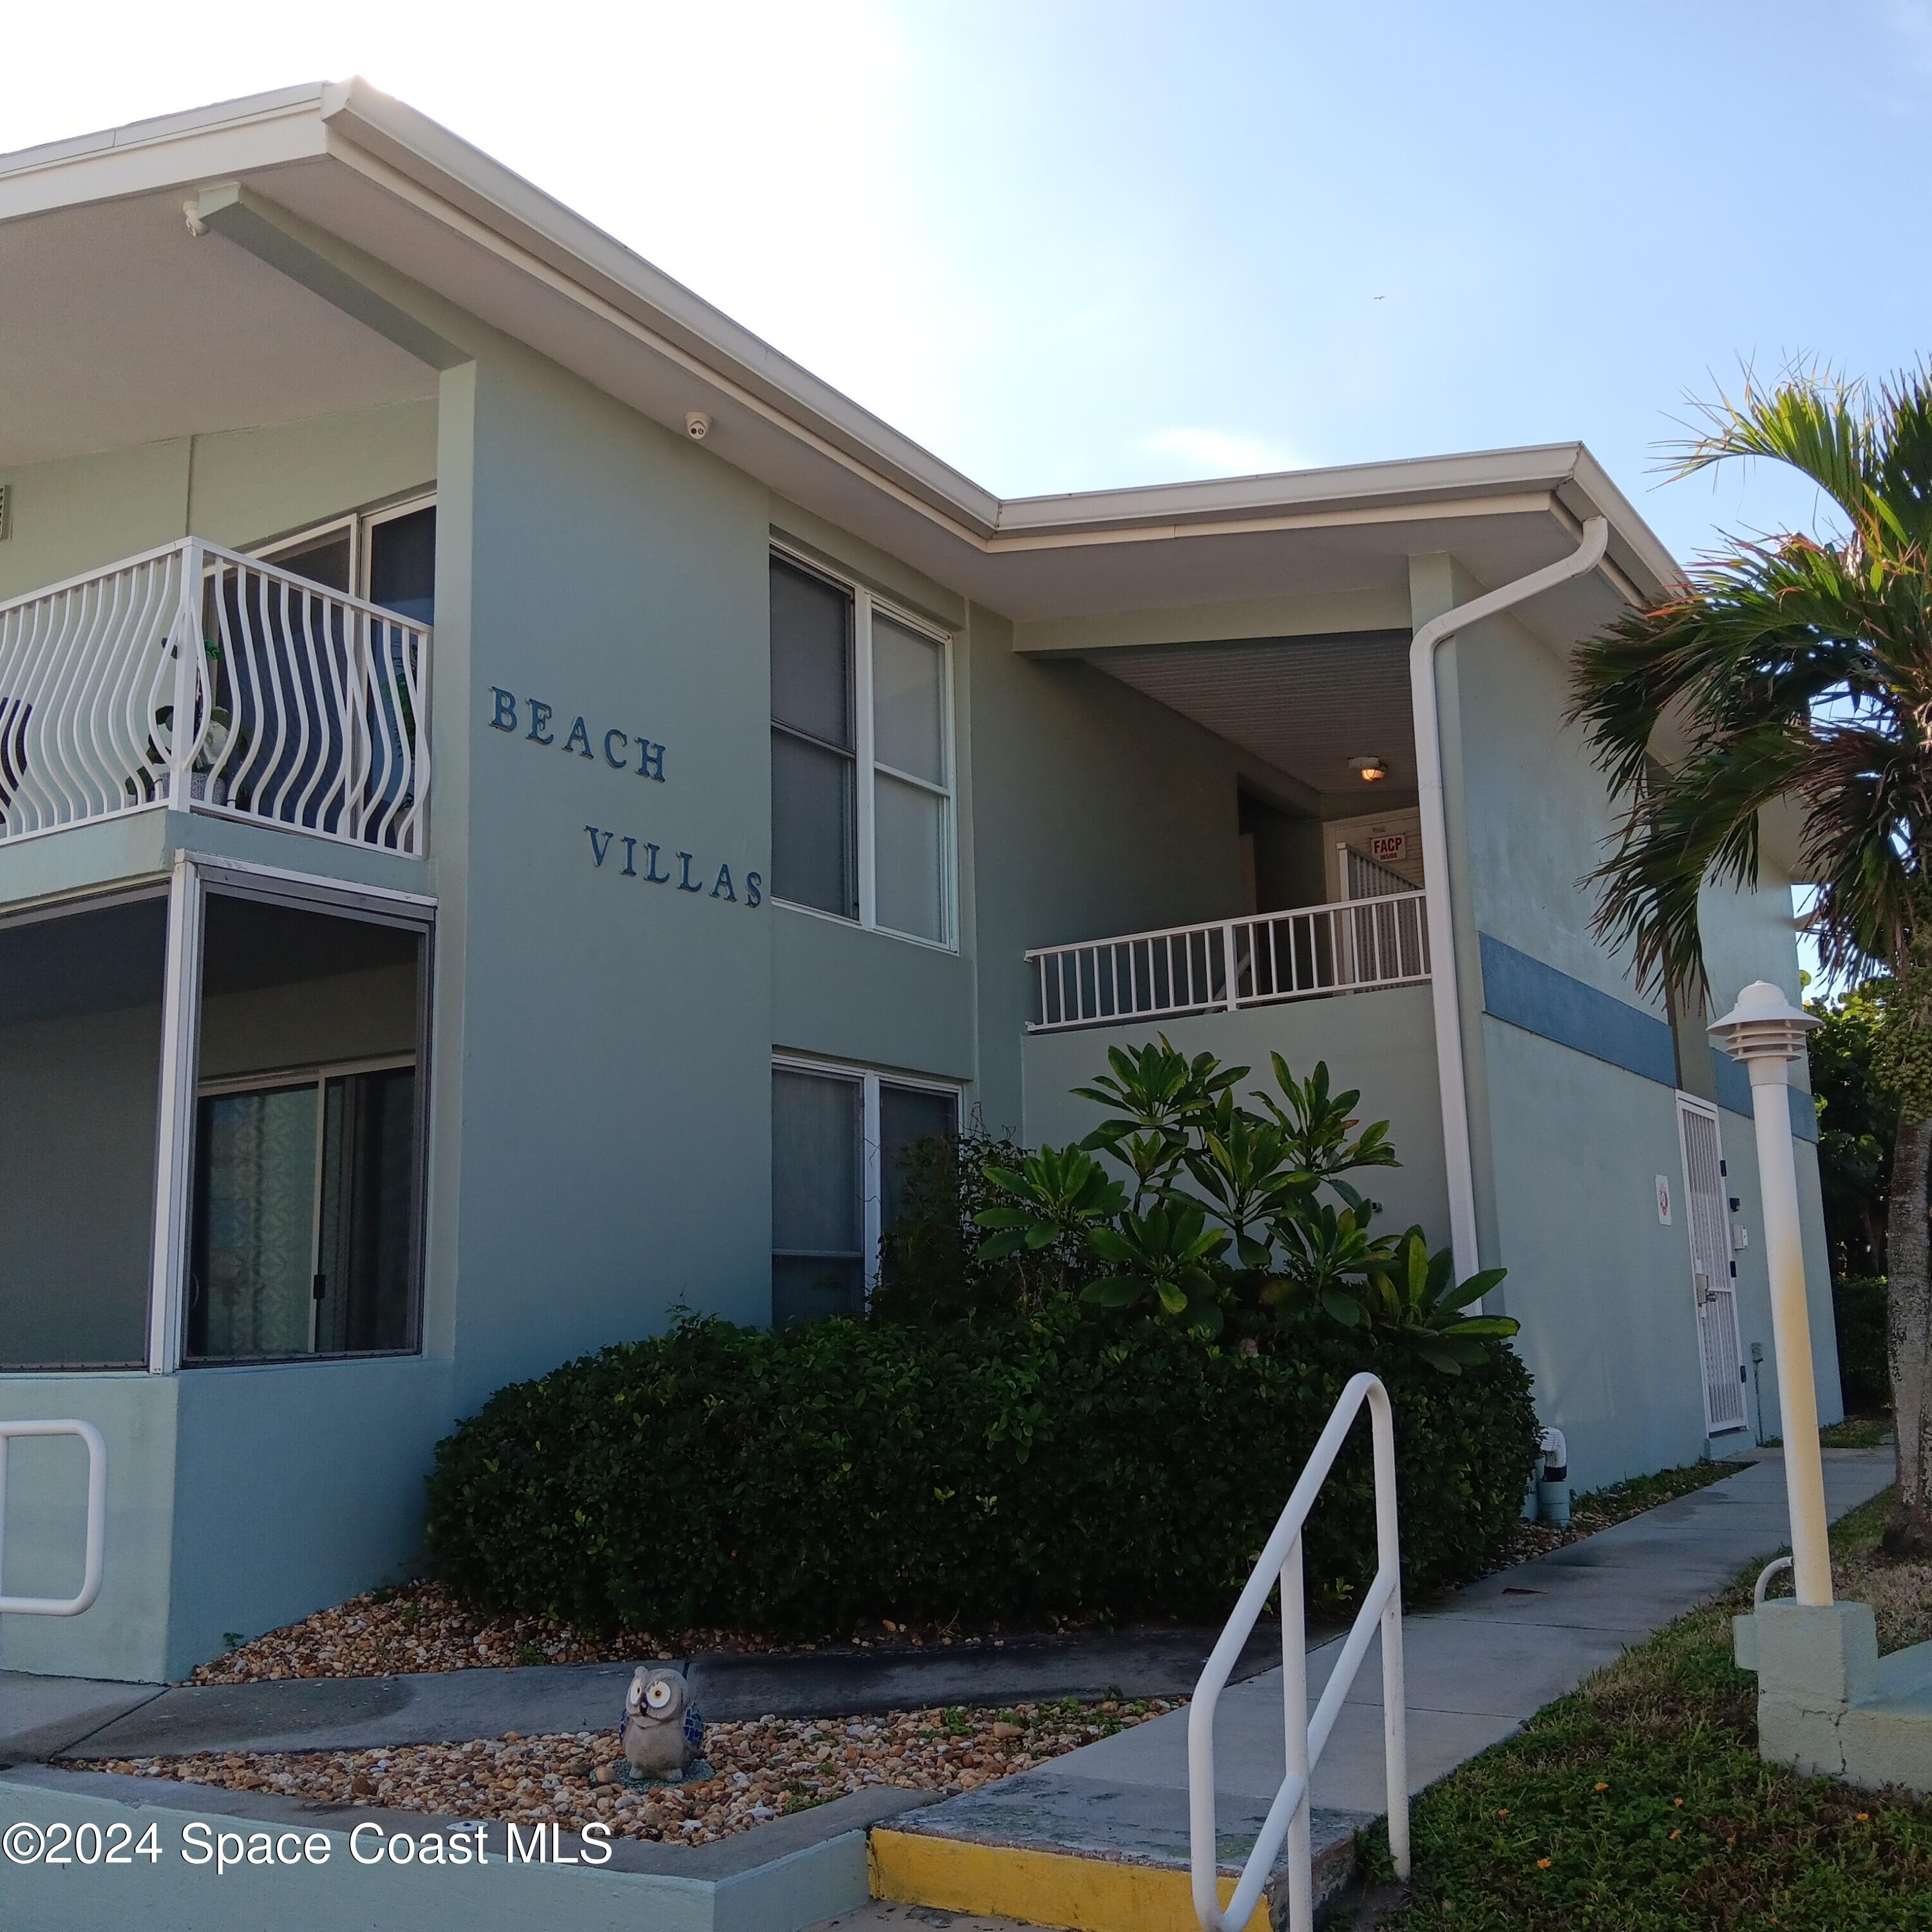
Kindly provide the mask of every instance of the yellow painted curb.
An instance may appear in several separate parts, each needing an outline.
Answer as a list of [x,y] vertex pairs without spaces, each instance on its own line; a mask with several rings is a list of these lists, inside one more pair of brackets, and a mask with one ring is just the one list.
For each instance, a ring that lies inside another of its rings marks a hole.
[[[869,1834],[870,1888],[874,1898],[1018,1919],[1076,1932],[1198,1932],[1188,1874],[1184,1871],[876,1828]],[[1244,1932],[1271,1932],[1268,1908],[1264,1900],[1256,1908]],[[1222,1875],[1219,1889],[1223,1905],[1232,1898],[1235,1881]]]

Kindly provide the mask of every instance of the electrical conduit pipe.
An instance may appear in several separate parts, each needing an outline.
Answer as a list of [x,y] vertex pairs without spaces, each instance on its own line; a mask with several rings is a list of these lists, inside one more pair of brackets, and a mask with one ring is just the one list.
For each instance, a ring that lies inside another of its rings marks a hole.
[[1605,558],[1609,534],[1608,519],[1594,515],[1585,521],[1578,547],[1567,557],[1428,620],[1414,634],[1409,657],[1422,835],[1434,1028],[1444,1132],[1445,1168],[1456,1279],[1466,1279],[1480,1268],[1455,934],[1447,847],[1447,827],[1435,662],[1437,650],[1460,632],[1598,568]]

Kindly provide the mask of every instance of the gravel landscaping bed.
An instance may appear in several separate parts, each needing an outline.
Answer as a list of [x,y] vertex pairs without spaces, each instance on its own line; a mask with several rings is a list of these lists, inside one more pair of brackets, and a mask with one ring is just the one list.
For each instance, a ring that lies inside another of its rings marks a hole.
[[195,1670],[188,1681],[195,1684],[226,1684],[298,1678],[348,1678],[484,1668],[686,1659],[708,1651],[764,1654],[839,1648],[924,1650],[979,1642],[1004,1643],[998,1627],[982,1631],[910,1627],[889,1622],[842,1638],[780,1644],[762,1635],[734,1630],[698,1629],[667,1634],[628,1630],[607,1640],[586,1636],[568,1624],[526,1617],[489,1618],[460,1603],[433,1581],[373,1591],[238,1646]]
[[717,1775],[705,1781],[637,1792],[593,1782],[595,1772],[620,1756],[615,1730],[364,1750],[288,1754],[233,1754],[96,1761],[86,1768],[340,1803],[362,1803],[478,1820],[556,1822],[569,1829],[601,1820],[616,1836],[698,1844],[874,1785],[946,1792],[968,1790],[1177,1708],[1174,1700],[1066,1700],[999,1709],[934,1709],[862,1718],[722,1723],[708,1726],[704,1749]]

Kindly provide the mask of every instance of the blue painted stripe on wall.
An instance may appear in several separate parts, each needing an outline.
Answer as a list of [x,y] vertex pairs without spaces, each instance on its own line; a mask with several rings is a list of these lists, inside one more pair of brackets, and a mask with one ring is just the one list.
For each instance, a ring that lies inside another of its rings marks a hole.
[[[1748,1074],[1740,1064],[1720,1055],[1718,1063],[1719,1106],[1749,1120],[1754,1118]],[[1820,1140],[1820,1124],[1814,1095],[1793,1085],[1786,1088],[1792,1132],[1796,1138],[1816,1143]]]
[[1479,934],[1485,1010],[1492,1016],[1634,1073],[1675,1088],[1676,1070],[1674,1044],[1668,1024],[1484,933]]
[[1714,1046],[1711,1050],[1714,1070],[1715,1094],[1719,1106],[1749,1118],[1753,1112],[1749,1078],[1744,1066]]
[[[1673,1089],[1677,1083],[1675,1047],[1669,1024],[1486,934],[1480,934],[1485,1011],[1490,1016]],[[1744,1066],[1713,1047],[1714,1088],[1719,1106],[1749,1119],[1753,1115],[1749,1078]],[[1788,1090],[1792,1132],[1798,1138],[1816,1142],[1820,1133],[1813,1096],[1793,1087]]]

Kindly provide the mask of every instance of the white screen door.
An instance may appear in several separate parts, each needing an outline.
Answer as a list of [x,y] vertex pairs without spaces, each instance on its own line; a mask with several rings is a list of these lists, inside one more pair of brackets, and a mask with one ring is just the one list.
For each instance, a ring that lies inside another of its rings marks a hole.
[[1713,1436],[1742,1428],[1745,1420],[1743,1372],[1718,1124],[1715,1110],[1681,1093],[1678,1095],[1678,1114],[1683,1165],[1687,1224],[1696,1304],[1708,1432]]

